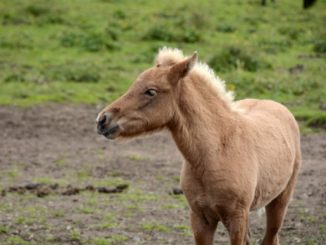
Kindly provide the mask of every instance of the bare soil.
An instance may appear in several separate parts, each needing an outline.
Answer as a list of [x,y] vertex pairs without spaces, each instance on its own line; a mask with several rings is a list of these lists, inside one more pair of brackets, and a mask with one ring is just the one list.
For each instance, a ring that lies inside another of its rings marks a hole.
[[[189,227],[188,214],[189,210],[182,194],[177,193],[178,184],[182,158],[168,133],[164,132],[126,142],[117,142],[109,141],[95,133],[95,120],[98,108],[90,106],[64,105],[48,105],[26,108],[0,107],[0,186],[2,193],[0,200],[0,244],[142,244],[193,244]],[[281,234],[281,244],[326,244],[326,135],[322,133],[302,137],[303,163],[293,199],[290,205]],[[251,214],[252,243],[258,244],[264,233],[265,219],[263,212]],[[216,236],[216,244],[229,244],[225,229],[220,223]]]

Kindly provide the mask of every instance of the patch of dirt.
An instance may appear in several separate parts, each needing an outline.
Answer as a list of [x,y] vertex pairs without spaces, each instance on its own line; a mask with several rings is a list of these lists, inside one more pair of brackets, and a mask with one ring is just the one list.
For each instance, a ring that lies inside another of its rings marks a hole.
[[[3,194],[0,198],[0,244],[10,244],[11,236],[18,236],[24,240],[39,244],[93,244],[96,239],[104,238],[115,244],[192,244],[193,240],[189,232],[188,210],[183,196],[178,187],[178,178],[182,162],[182,158],[169,134],[164,132],[126,142],[112,142],[96,134],[95,121],[98,109],[91,106],[47,105],[28,108],[0,107],[0,186]],[[281,244],[326,244],[326,134],[302,136],[303,163],[293,199],[289,208],[281,235]],[[251,213],[251,225],[252,239],[257,244],[264,234],[265,220],[264,213]],[[216,235],[216,244],[229,244],[227,234],[223,226],[219,225]],[[123,192],[119,194],[101,195],[110,192]]]

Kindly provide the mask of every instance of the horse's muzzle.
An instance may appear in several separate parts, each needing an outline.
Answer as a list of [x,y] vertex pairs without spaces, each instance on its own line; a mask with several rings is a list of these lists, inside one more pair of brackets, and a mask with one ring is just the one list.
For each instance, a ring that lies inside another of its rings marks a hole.
[[119,130],[119,126],[117,124],[113,123],[112,124],[112,119],[110,113],[103,113],[97,120],[97,130],[98,134],[103,135],[107,138],[110,139],[114,139],[114,137],[115,133]]
[[118,133],[119,127],[118,125],[115,125],[109,128],[102,132],[104,133],[102,133],[106,138],[111,139],[115,139],[116,135],[117,131]]

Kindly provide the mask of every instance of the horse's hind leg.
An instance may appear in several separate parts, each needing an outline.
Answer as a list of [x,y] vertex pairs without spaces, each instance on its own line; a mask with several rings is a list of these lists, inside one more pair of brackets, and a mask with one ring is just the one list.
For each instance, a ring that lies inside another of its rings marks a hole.
[[278,233],[282,225],[286,212],[291,196],[293,192],[300,165],[300,160],[296,161],[294,170],[290,180],[285,190],[270,203],[265,207],[266,211],[267,223],[266,232],[263,240],[262,245],[279,245],[278,237]]

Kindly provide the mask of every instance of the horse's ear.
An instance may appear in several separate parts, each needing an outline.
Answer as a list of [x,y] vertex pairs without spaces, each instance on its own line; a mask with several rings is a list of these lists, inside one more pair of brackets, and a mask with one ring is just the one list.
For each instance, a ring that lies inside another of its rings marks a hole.
[[169,81],[173,84],[175,84],[181,79],[186,76],[191,69],[192,69],[195,64],[197,60],[197,52],[194,52],[192,56],[182,61],[175,64],[169,69],[168,76]]

